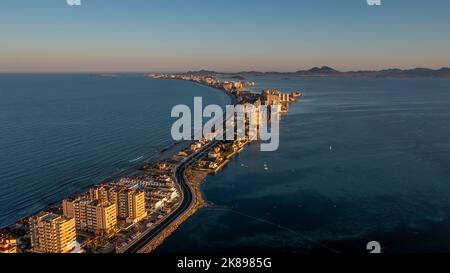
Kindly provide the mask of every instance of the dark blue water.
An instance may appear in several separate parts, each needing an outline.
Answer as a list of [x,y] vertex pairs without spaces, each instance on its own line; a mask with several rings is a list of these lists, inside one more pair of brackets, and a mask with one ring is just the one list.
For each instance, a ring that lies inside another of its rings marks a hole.
[[[287,90],[301,90],[305,95],[299,103],[292,106],[289,115],[282,119],[280,147],[277,152],[260,152],[257,143],[251,146],[217,175],[208,178],[204,185],[205,198],[219,207],[201,210],[180,227],[160,248],[160,252],[252,251],[339,252],[365,252],[366,244],[372,240],[378,240],[386,252],[450,252],[450,80],[434,79],[364,79],[253,77],[259,88],[272,87]],[[270,169],[264,170],[265,163]]]
[[173,120],[169,115],[173,106],[180,103],[192,105],[194,96],[203,96],[205,103],[227,104],[229,99],[225,94],[207,87],[183,81],[145,79],[141,76],[125,75],[118,77],[107,77],[84,75],[0,75],[0,227],[11,224],[20,219],[66,197],[84,190],[88,186],[141,162],[172,143],[170,128]]
[[[201,210],[181,226],[158,251],[162,252],[245,251],[253,250],[266,251],[331,252],[365,251],[367,241],[378,240],[387,252],[450,252],[450,96],[450,81],[438,79],[359,79],[266,77],[250,78],[258,83],[257,89],[268,87],[303,91],[305,95],[282,120],[280,147],[276,152],[261,153],[258,144],[251,145],[219,174],[208,178],[203,187],[205,197],[218,207]],[[80,75],[1,75],[0,83],[0,226],[10,224],[23,217],[145,159],[172,143],[170,136],[170,109],[177,103],[192,104],[193,95],[202,95],[207,103],[225,104],[229,99],[219,92],[189,82],[147,79],[130,75],[115,78]]]

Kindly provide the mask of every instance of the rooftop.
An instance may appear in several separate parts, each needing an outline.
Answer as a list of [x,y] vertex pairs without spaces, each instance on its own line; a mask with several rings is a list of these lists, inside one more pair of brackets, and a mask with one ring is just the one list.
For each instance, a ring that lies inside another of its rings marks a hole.
[[60,215],[54,213],[51,213],[47,214],[44,218],[43,216],[42,220],[45,221],[49,222],[54,220],[60,217]]

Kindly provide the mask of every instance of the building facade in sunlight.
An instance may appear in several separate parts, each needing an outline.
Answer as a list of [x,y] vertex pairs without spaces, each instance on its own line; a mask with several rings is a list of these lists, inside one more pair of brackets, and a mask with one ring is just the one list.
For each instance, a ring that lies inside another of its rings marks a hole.
[[30,234],[32,249],[34,252],[51,253],[70,253],[76,246],[76,239],[75,218],[67,218],[61,215],[51,213],[43,212],[31,218],[30,227]]

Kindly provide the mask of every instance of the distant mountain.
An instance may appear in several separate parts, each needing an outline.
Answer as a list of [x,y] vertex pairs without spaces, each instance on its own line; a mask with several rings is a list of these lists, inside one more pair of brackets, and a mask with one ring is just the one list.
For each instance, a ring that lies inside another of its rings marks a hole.
[[328,66],[323,66],[321,67],[315,67],[308,70],[301,70],[294,72],[267,72],[249,71],[245,72],[233,73],[233,75],[248,75],[259,76],[263,75],[274,74],[292,76],[302,76],[323,77],[327,76],[340,77],[429,77],[450,78],[450,68],[446,67],[441,68],[436,70],[427,68],[401,69],[396,68],[380,70],[375,71],[369,70],[354,71],[342,72],[334,69]]
[[450,78],[450,68],[444,68],[439,69],[435,70],[427,68],[418,68],[402,70],[403,69],[388,69],[377,71],[360,71],[346,72],[348,75],[356,77],[433,77]]
[[194,75],[203,76],[208,76],[212,75],[221,74],[215,71],[205,70],[200,70],[198,71],[189,71],[185,73],[182,74]]
[[295,74],[302,75],[314,76],[315,75],[319,76],[328,75],[334,75],[342,73],[328,66],[323,66],[321,67],[315,67],[308,70],[304,70],[296,71]]

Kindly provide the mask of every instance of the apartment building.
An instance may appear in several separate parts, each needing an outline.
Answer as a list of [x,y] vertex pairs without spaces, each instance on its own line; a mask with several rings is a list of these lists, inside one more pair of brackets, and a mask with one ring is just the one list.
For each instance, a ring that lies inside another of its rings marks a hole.
[[117,227],[117,213],[116,204],[107,201],[95,200],[91,200],[87,198],[78,198],[74,199],[69,199],[63,200],[63,212],[66,217],[75,217],[76,229],[80,231],[88,232],[98,234],[102,234],[107,233],[113,230]]
[[35,216],[31,217],[30,226],[30,233],[32,250],[36,252],[51,253],[67,253],[72,251],[76,246],[76,241],[75,218],[69,218],[53,213],[42,212]]

